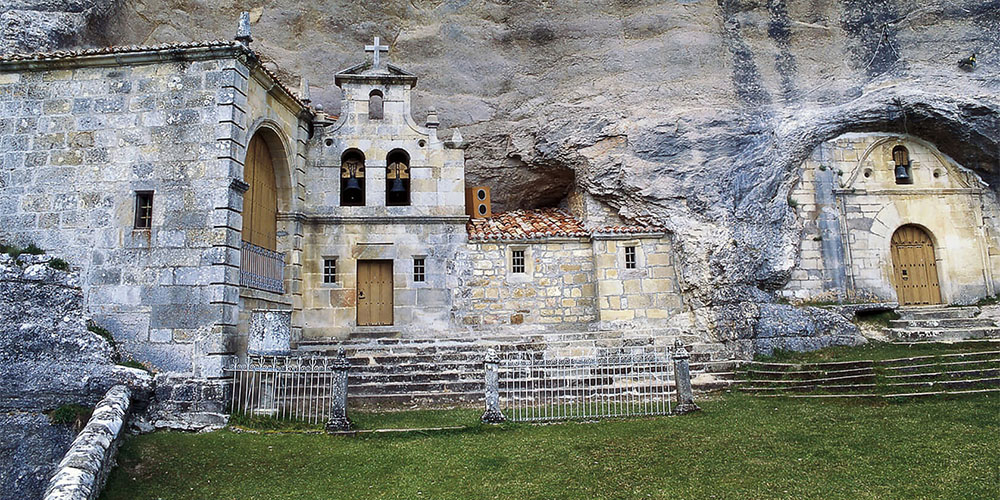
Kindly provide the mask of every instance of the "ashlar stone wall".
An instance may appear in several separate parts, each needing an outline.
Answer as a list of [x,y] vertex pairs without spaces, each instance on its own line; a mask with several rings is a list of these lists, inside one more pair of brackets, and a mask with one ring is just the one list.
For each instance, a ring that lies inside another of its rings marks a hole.
[[[165,46],[48,59],[0,61],[0,150],[4,156],[0,177],[0,240],[21,244],[34,243],[81,269],[81,283],[89,313],[113,334],[133,356],[158,370],[221,377],[223,361],[237,350],[234,343],[239,307],[239,259],[242,195],[235,181],[240,181],[247,140],[265,122],[285,140],[286,163],[293,166],[301,130],[295,112],[283,111],[278,118],[266,110],[281,106],[296,108],[291,95],[261,70],[254,56],[239,44],[213,43],[180,48]],[[150,229],[134,230],[136,191],[154,191]],[[249,82],[265,80],[255,93]]]
[[[994,194],[980,178],[941,153],[932,145],[915,137],[866,134],[851,134],[823,144],[803,163],[801,180],[790,194],[803,225],[799,263],[782,294],[801,300],[896,301],[890,240],[893,234],[902,225],[914,224],[928,232],[933,241],[942,301],[946,303],[970,303],[995,292],[1000,248],[997,220],[998,205]],[[898,145],[906,146],[911,162],[913,184],[896,184],[892,151]]]
[[[468,259],[468,267],[461,276],[460,289],[455,292],[457,321],[470,326],[523,325],[541,328],[578,326],[595,321],[597,317],[593,251],[589,239],[553,239],[537,241],[513,242],[470,242],[463,258]],[[514,273],[511,266],[513,250],[525,251],[525,273]]]
[[[593,242],[593,255],[598,293],[599,320],[605,325],[628,324],[645,324],[661,322],[682,309],[682,301],[673,260],[673,248],[667,236],[663,233],[650,235],[627,235],[595,234]],[[636,255],[635,268],[627,268],[625,258],[625,247],[634,247]]]

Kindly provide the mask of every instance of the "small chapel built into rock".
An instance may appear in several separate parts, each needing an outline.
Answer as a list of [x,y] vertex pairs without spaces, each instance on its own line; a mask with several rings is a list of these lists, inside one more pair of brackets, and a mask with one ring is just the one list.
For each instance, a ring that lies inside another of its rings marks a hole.
[[332,76],[343,94],[340,116],[330,116],[309,101],[308,85],[295,94],[263,65],[245,37],[237,41],[112,48],[63,53],[0,57],[0,131],[4,145],[3,240],[15,243],[33,242],[78,266],[89,311],[135,358],[158,370],[219,378],[231,359],[263,348],[247,340],[256,315],[268,315],[267,324],[288,331],[268,352],[286,352],[302,343],[325,344],[357,336],[476,336],[483,331],[611,328],[663,324],[683,306],[669,233],[662,228],[630,225],[586,193],[575,191],[558,207],[491,213],[490,186],[465,186],[464,140],[456,129],[447,139],[438,136],[439,121],[433,109],[420,125],[411,115],[411,95],[418,78],[386,60],[387,47],[375,39],[364,61]]

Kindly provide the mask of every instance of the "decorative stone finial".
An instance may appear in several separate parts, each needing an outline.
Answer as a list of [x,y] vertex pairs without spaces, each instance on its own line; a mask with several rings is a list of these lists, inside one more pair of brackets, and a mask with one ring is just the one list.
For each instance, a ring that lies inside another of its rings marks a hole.
[[459,130],[456,128],[453,132],[451,140],[451,142],[457,145],[459,145],[464,142],[464,140]]
[[248,47],[253,40],[250,28],[250,13],[247,11],[242,11],[239,18],[238,31],[235,40]]
[[429,128],[438,128],[440,122],[435,107],[429,107],[425,126]]
[[381,68],[380,55],[383,52],[388,53],[389,47],[385,45],[380,45],[380,39],[378,36],[374,36],[374,44],[365,46],[365,52],[373,52],[373,62],[372,69],[377,69]]
[[307,77],[302,77],[300,84],[300,100],[308,106],[311,102],[311,94]]

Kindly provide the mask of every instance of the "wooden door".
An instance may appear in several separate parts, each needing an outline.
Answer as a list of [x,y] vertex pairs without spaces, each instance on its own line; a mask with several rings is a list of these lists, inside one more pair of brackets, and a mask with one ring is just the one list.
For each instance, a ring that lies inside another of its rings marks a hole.
[[385,326],[393,324],[393,260],[359,260],[357,266],[357,325],[362,326]]
[[270,152],[266,143],[258,134],[253,137],[248,146],[244,169],[244,180],[250,187],[244,195],[243,214],[242,239],[258,246],[272,250],[276,250],[276,231],[277,199],[276,180]]
[[891,237],[891,253],[896,291],[900,305],[925,305],[941,303],[940,291],[933,244],[929,234],[917,226],[907,225],[899,228]]

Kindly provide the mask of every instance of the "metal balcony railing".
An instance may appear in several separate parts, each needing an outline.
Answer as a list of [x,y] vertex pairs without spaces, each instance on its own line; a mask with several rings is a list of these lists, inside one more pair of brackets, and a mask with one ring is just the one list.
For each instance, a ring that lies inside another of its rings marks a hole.
[[281,294],[284,293],[283,281],[284,269],[284,254],[277,252],[243,241],[241,249],[240,278],[240,286],[258,289]]

